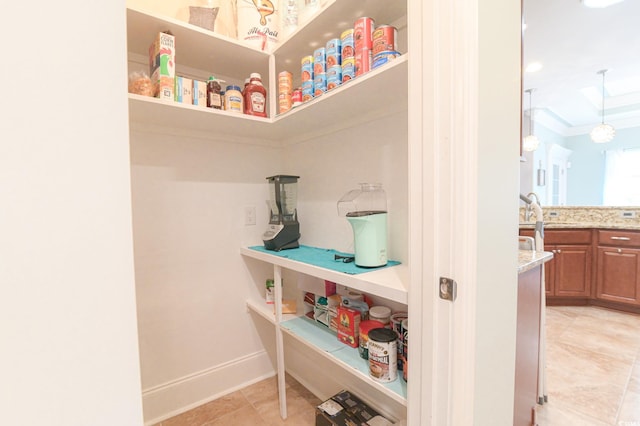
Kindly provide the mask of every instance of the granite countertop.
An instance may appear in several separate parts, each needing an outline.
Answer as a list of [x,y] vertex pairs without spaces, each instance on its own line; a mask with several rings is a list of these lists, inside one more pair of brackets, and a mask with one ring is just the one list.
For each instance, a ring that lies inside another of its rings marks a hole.
[[518,272],[519,274],[527,271],[552,259],[554,255],[550,252],[539,251],[525,250],[519,250],[518,259],[519,264],[518,267]]
[[[543,215],[542,219],[544,224],[544,229],[559,229],[564,228],[601,229],[640,230],[640,207],[604,207],[600,206],[578,207],[559,206],[557,207],[542,207]],[[520,228],[529,229],[534,228],[535,220],[535,216],[525,221],[525,208],[521,207],[519,212]]]
[[[584,228],[593,229],[617,229],[640,230],[640,224],[634,223],[613,223],[591,222],[564,222],[544,221],[544,229],[586,229]],[[534,229],[536,223],[531,223],[521,222],[518,226],[522,229]]]

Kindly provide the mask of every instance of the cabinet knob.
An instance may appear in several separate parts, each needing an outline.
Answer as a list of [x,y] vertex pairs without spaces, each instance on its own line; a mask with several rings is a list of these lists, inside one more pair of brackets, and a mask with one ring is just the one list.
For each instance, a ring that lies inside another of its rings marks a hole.
[[622,251],[619,247],[617,250],[618,253],[622,253]]
[[561,253],[561,249],[559,249],[558,248],[557,253]]

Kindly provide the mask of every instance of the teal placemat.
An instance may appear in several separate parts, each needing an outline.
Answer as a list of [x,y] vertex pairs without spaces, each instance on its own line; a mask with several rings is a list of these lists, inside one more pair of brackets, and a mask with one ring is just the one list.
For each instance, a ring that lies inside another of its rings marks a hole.
[[333,270],[349,274],[359,274],[400,264],[398,261],[389,260],[386,266],[374,268],[364,268],[356,266],[353,262],[349,263],[345,263],[339,260],[335,260],[335,255],[344,256],[353,256],[353,254],[345,253],[330,249],[326,249],[301,245],[299,248],[276,251],[267,250],[262,246],[251,246],[250,249],[293,260],[309,264],[327,269]]

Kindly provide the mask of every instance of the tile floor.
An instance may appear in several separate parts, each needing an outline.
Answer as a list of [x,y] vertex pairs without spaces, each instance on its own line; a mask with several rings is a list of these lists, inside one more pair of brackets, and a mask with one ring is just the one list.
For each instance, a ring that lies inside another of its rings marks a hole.
[[[538,407],[538,426],[640,426],[640,315],[628,314],[595,307],[547,307],[547,387],[548,403]],[[321,401],[291,377],[287,376],[288,416],[286,421],[280,420],[275,377],[265,380],[160,423],[154,426],[240,426],[277,425],[314,426],[314,408]]]
[[548,307],[546,319],[547,341],[547,387],[548,403],[538,407],[538,424],[544,426],[640,426],[640,315],[628,314],[597,307]]

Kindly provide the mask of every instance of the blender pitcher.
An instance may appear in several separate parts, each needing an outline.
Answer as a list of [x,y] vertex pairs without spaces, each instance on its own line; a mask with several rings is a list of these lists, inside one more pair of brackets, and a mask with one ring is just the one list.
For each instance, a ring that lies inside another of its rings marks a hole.
[[352,227],[354,236],[354,246],[355,264],[360,267],[378,267],[387,265],[387,215],[386,196],[381,184],[373,183],[360,183],[360,189],[349,191],[338,202],[338,213],[345,216]]
[[297,181],[300,176],[280,175],[267,177],[270,187],[270,198],[269,202],[270,210],[270,221],[267,229],[263,235],[263,241],[266,249],[276,251],[299,247],[300,230],[299,223],[297,219]]

